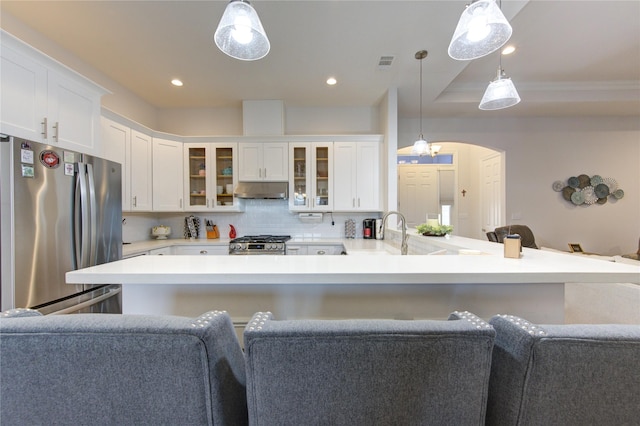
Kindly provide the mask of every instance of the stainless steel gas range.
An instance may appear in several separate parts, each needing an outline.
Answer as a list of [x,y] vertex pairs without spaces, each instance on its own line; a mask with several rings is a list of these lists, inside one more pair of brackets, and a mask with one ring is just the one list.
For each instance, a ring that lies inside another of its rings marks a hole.
[[286,242],[292,237],[288,236],[260,235],[255,236],[245,236],[231,240],[229,246],[229,255],[265,255],[269,254],[274,255],[286,255]]

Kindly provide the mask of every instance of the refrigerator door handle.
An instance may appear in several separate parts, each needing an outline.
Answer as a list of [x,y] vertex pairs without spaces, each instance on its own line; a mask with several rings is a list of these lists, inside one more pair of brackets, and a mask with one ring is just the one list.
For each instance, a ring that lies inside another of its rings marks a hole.
[[86,164],[87,172],[88,184],[90,224],[89,225],[90,233],[89,237],[90,241],[88,257],[88,266],[95,266],[97,263],[97,253],[96,249],[97,239],[97,208],[94,173],[92,164]]
[[115,296],[121,292],[121,288],[112,288],[107,292],[97,297],[88,300],[73,306],[49,313],[48,315],[59,315],[72,313],[80,310],[86,307],[94,305],[99,303],[104,300],[108,299]]
[[87,262],[90,234],[88,231],[89,217],[87,193],[86,164],[78,162],[78,171],[76,179],[76,212],[79,208],[79,215],[74,218],[75,239],[76,259],[76,269],[89,266]]

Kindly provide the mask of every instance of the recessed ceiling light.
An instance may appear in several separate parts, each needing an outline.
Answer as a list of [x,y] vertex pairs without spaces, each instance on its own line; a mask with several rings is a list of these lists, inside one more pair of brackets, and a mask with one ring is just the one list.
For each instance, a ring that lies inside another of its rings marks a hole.
[[331,77],[327,79],[326,83],[329,85],[333,85],[337,84],[337,80],[333,77]]
[[179,87],[183,86],[183,82],[181,80],[177,79],[174,79],[170,82],[175,86]]
[[508,45],[503,49],[501,53],[504,55],[508,55],[512,53],[516,50],[515,46],[512,45]]

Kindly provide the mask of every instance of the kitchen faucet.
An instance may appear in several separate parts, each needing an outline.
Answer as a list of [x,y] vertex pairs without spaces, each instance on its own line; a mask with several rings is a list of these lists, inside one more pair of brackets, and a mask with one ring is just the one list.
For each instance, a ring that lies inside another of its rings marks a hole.
[[385,214],[382,219],[382,223],[380,229],[380,238],[384,240],[384,232],[388,216],[392,214],[396,214],[399,218],[401,222],[402,228],[402,236],[401,251],[401,255],[407,255],[408,249],[408,245],[407,241],[408,239],[406,221],[405,217],[401,213],[397,211],[390,211]]

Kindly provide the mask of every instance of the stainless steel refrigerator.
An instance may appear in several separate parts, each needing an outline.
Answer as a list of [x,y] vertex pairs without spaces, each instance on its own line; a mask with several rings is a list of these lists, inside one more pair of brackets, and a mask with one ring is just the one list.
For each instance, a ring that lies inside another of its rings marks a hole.
[[1,287],[0,302],[2,310],[24,307],[37,309],[44,314],[87,312],[121,313],[120,285],[71,285],[65,283],[65,272],[121,259],[122,253],[121,165],[107,160],[22,139],[0,135],[0,265]]

